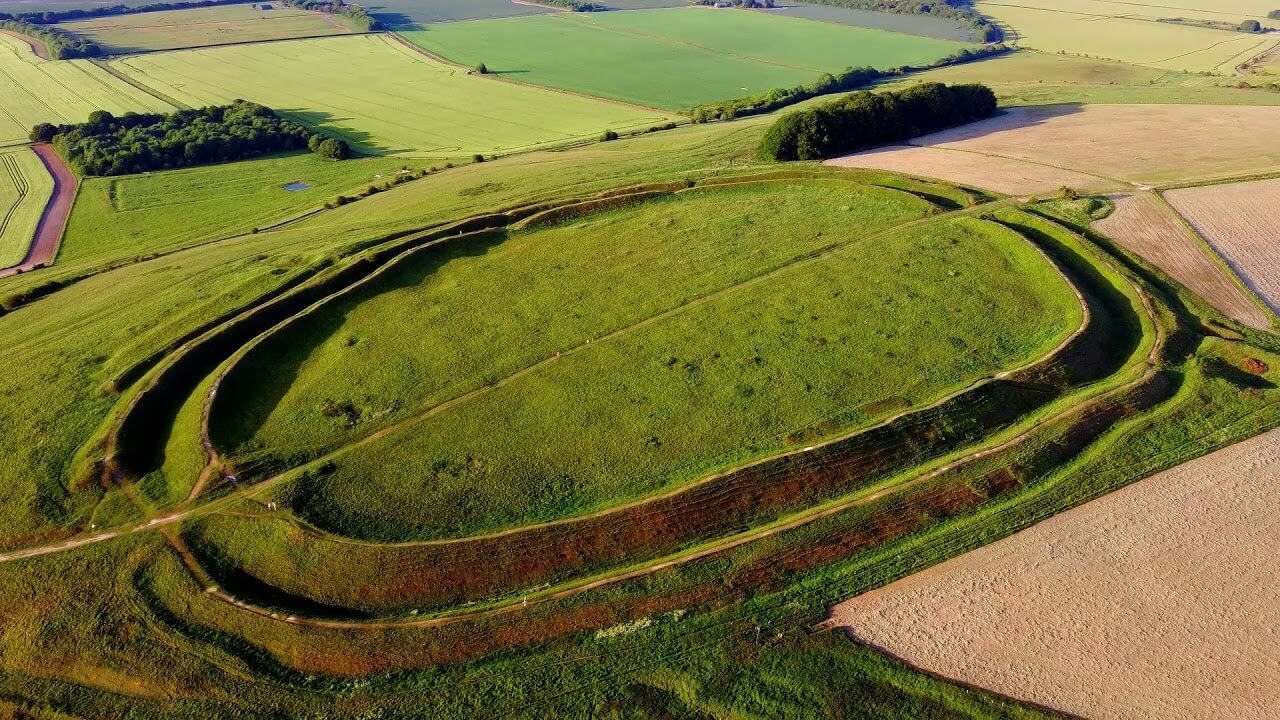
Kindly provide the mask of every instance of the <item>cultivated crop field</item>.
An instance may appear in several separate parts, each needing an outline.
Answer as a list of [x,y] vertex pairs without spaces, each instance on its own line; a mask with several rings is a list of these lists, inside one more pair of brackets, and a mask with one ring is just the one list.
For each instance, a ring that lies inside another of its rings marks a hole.
[[[1273,511],[1280,494],[1280,431],[1274,431],[1147,479],[1044,522],[1031,529],[837,606],[834,617],[860,640],[881,647],[925,670],[1076,714],[1097,717],[1267,718],[1280,699],[1272,667],[1272,647],[1266,630],[1280,620],[1280,607],[1264,589],[1280,571],[1270,547],[1280,538],[1280,520]],[[1207,688],[1213,688],[1213,703],[1204,702]]]
[[[1061,0],[1036,0],[1027,4],[985,1],[976,4],[978,11],[1012,29],[1018,46],[1053,53],[1060,52],[1119,60],[1140,65],[1178,71],[1231,73],[1236,66],[1276,45],[1274,36],[1236,32],[1208,27],[1159,21],[1159,18],[1194,17],[1201,13],[1183,8],[1162,8],[1152,5],[1111,2],[1074,3]],[[1206,18],[1237,24],[1249,18],[1273,25],[1280,24],[1265,17],[1274,7],[1258,13],[1256,5],[1249,7],[1254,12],[1230,14],[1218,4],[1204,2],[1196,5],[1208,11]]]
[[116,113],[130,111],[161,111],[173,109],[169,104],[116,78],[86,60],[43,61],[36,57],[26,43],[11,36],[0,34],[0,111],[0,146],[24,143],[32,126],[40,122],[64,123],[83,122],[91,111],[103,109]]
[[[954,130],[939,132],[909,142],[919,148],[880,150],[829,161],[836,165],[868,167],[919,174],[978,185],[985,173],[1004,191],[1022,196],[1046,191],[1053,182],[1096,191],[1110,191],[1124,186],[1206,182],[1219,178],[1269,172],[1280,163],[1280,150],[1255,130],[1280,119],[1280,108],[1258,107],[1097,105],[1093,106],[1045,106],[1010,110],[998,117]],[[1222,153],[1220,147],[1233,147],[1242,152]]]
[[1274,211],[1280,199],[1280,180],[1261,181],[1171,190],[1165,195],[1173,207],[1218,250],[1256,292],[1276,311],[1280,311],[1280,263],[1276,251],[1275,238],[1280,236],[1280,220]]
[[353,32],[339,17],[297,9],[281,4],[271,4],[271,9],[265,10],[256,5],[231,5],[208,8],[151,12],[60,23],[57,27],[98,44],[109,54],[122,54],[260,41],[342,34]]
[[[593,13],[562,13],[541,17],[439,25],[404,33],[406,38],[433,53],[471,68],[483,62],[490,70],[518,80],[676,111],[706,102],[748,95],[811,82],[823,73],[863,66],[882,68],[928,64],[970,45],[949,41],[753,12],[718,11],[698,7],[629,12]],[[645,72],[628,72],[642,66]]]
[[30,150],[22,149],[0,152],[0,269],[16,265],[25,257],[46,204],[53,191],[53,181],[38,157]]
[[[355,148],[369,153],[444,158],[470,157],[476,153],[512,152],[594,137],[606,129],[624,130],[643,129],[672,119],[660,113],[476,77],[433,60],[386,36],[371,35],[303,40],[152,54],[113,60],[111,66],[147,86],[191,105],[229,102],[239,97],[268,105],[300,121],[343,137]],[[343,89],[336,92],[329,79],[337,72],[351,78]]]
[[1168,204],[1151,192],[1112,197],[1115,209],[1109,216],[1094,223],[1095,228],[1127,249],[1143,257],[1203,298],[1225,314],[1248,326],[1264,329],[1271,326],[1271,320],[1231,271],[1176,215]]

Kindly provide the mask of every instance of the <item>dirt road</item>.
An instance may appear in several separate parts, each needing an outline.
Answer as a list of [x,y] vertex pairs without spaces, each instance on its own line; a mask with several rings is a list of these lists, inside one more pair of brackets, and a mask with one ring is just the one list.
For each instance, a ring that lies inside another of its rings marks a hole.
[[43,212],[27,254],[20,264],[0,271],[0,278],[51,265],[57,254],[78,187],[78,180],[75,175],[49,144],[38,144],[32,147],[55,182],[53,192]]

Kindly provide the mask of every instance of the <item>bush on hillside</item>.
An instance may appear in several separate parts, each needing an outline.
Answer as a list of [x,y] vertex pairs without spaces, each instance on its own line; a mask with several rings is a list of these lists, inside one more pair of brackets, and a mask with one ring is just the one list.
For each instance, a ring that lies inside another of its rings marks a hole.
[[268,107],[238,99],[230,105],[181,110],[168,114],[147,114],[127,113],[118,118],[105,111],[93,111],[85,123],[70,125],[39,124],[31,130],[31,139],[42,142],[50,142],[67,161],[85,175],[119,175],[153,170],[196,166],[243,159],[270,153],[306,148],[328,157],[344,157],[349,151],[345,142],[316,135],[298,123],[282,118]]
[[1269,12],[1267,17],[1270,19],[1280,20],[1280,10],[1276,10]]
[[835,101],[783,116],[767,131],[759,148],[760,158],[771,160],[815,160],[908,138],[993,116],[997,109],[996,96],[984,85],[945,85],[938,83],[924,83],[901,91],[876,93],[860,92]]
[[1252,33],[1258,33],[1262,32],[1262,24],[1257,20],[1252,19],[1241,22],[1238,28],[1241,32]]
[[313,152],[321,158],[336,160],[342,160],[347,158],[350,153],[350,149],[348,145],[345,141],[334,138],[323,138],[316,146]]

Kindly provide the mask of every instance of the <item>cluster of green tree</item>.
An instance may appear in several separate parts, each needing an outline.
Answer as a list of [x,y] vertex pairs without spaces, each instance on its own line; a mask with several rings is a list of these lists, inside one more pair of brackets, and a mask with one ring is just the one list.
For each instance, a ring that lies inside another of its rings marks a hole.
[[1280,20],[1280,10],[1275,10],[1268,13],[1267,17],[1270,19]]
[[438,172],[437,168],[433,167],[429,170],[425,168],[414,171],[405,166],[401,170],[381,185],[369,185],[366,189],[354,196],[338,195],[324,204],[327,209],[333,209],[390,189],[398,185],[424,177],[431,173]]
[[181,110],[168,114],[146,114],[128,113],[118,118],[106,111],[93,111],[86,123],[56,126],[48,123],[37,124],[29,135],[33,141],[50,143],[74,167],[85,175],[108,176],[233,161],[270,153],[307,148],[325,158],[342,159],[350,153],[345,141],[314,134],[298,123],[282,118],[268,107],[237,99],[230,105]]
[[[134,6],[119,5],[81,9],[17,13],[9,17],[18,20],[34,24],[47,25],[75,20],[149,12],[207,7],[245,2],[245,0],[196,0],[189,2],[165,2]],[[0,13],[0,18],[6,17]]]
[[350,21],[356,27],[365,31],[373,31],[381,29],[379,22],[366,11],[365,7],[349,4],[341,0],[281,0],[286,4],[296,8],[342,16]]
[[784,115],[766,133],[759,148],[760,158],[770,160],[814,160],[864,149],[991,117],[998,111],[995,94],[987,87],[979,84],[946,86],[940,83],[924,83],[899,91],[877,93],[861,92],[811,108]]
[[698,4],[705,6],[714,6],[727,5],[733,7],[738,7],[752,9],[768,9],[776,7],[774,0],[698,0]]
[[984,42],[999,42],[1004,39],[1001,29],[972,8],[969,0],[805,0],[813,4],[825,5],[898,14],[913,14],[930,15],[955,20],[969,25],[973,30],[977,38]]
[[581,0],[538,0],[538,3],[568,9],[577,12],[602,12],[608,10],[607,6],[600,3]]
[[32,38],[46,47],[50,55],[56,59],[68,59],[94,57],[102,54],[99,46],[60,29],[52,27],[47,27],[20,20],[16,20],[5,14],[0,14],[0,29],[18,33]]
[[790,88],[776,88],[766,93],[696,106],[691,113],[693,122],[701,123],[766,113],[819,96],[854,90],[881,79],[905,75],[910,72],[964,63],[1008,52],[1008,48],[1003,45],[987,45],[976,48],[966,48],[927,66],[919,67],[902,67],[886,70],[879,70],[871,67],[849,68],[836,75],[824,74],[814,82]]
[[1238,28],[1241,32],[1252,33],[1259,33],[1263,31],[1263,28],[1261,24],[1258,20],[1251,19],[1243,21],[1239,24]]

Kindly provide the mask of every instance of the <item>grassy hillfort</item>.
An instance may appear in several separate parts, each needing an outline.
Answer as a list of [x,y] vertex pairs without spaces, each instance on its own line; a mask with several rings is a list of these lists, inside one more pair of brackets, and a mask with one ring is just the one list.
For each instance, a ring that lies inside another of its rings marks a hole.
[[1280,123],[1280,5],[1261,0],[803,1],[569,0],[187,1],[0,0],[0,676],[0,718],[853,718],[1268,717],[1279,681],[1264,630],[1280,621],[1271,548],[1280,539],[1271,497],[1280,427],[1280,151],[1269,132]]

